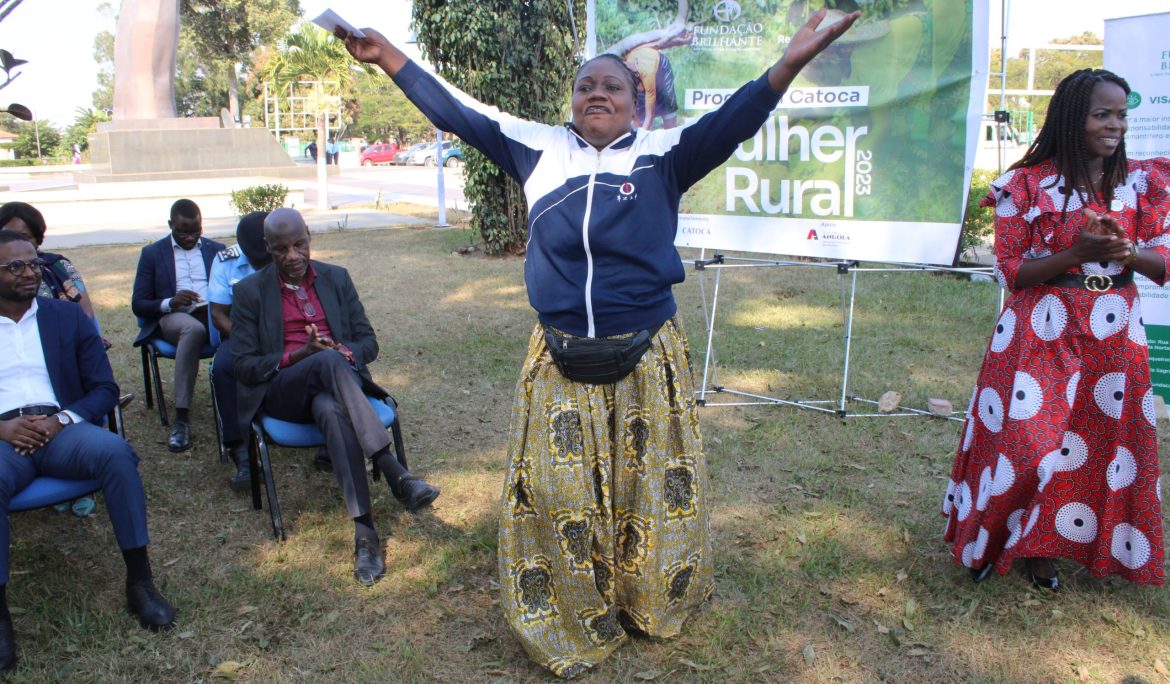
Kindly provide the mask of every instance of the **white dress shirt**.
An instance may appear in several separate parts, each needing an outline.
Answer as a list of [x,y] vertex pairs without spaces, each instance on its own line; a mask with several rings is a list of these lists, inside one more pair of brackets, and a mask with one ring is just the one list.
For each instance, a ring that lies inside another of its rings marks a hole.
[[[172,246],[174,254],[176,291],[189,290],[196,292],[199,296],[199,302],[206,302],[208,293],[208,276],[201,251],[202,237],[191,250],[186,250],[180,247],[172,237]],[[176,311],[188,312],[194,309],[198,303],[184,308],[173,309],[170,305],[172,299],[168,298],[161,304],[161,310],[165,313]]]
[[[0,316],[0,349],[5,350],[0,356],[0,413],[28,405],[47,404],[60,406],[52,386],[44,356],[37,320],[38,302],[34,298],[30,307],[18,323],[5,316]],[[75,422],[80,418],[70,412],[70,416]]]

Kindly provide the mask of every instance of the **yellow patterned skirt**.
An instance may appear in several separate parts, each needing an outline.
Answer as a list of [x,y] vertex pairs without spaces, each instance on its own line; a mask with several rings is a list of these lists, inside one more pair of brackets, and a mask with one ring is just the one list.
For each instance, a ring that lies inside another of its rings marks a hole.
[[510,430],[510,462],[503,494],[498,550],[502,605],[506,619],[531,658],[561,677],[571,677],[600,662],[626,639],[630,627],[656,639],[676,636],[692,610],[710,595],[714,587],[707,497],[708,481],[694,399],[692,372],[685,334],[678,316],[663,325],[635,371],[614,385],[592,385],[569,382],[560,374],[548,353],[541,325],[535,327],[517,387]]

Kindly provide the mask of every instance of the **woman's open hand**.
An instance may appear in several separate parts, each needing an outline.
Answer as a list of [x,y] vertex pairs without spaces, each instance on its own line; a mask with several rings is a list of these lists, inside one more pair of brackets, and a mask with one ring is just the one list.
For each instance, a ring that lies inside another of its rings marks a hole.
[[844,16],[839,22],[821,30],[817,28],[826,16],[826,9],[820,9],[791,38],[785,51],[781,57],[768,71],[768,83],[774,92],[784,92],[802,68],[850,28],[860,15],[858,11]]
[[334,36],[344,41],[347,50],[354,59],[358,61],[379,66],[392,77],[406,61],[405,55],[378,31],[370,28],[361,28],[364,38],[357,38],[339,27],[334,30]]
[[840,21],[826,28],[817,30],[826,15],[826,10],[821,8],[792,37],[781,59],[794,70],[799,71],[821,52],[850,28],[860,15],[857,11],[844,16]]

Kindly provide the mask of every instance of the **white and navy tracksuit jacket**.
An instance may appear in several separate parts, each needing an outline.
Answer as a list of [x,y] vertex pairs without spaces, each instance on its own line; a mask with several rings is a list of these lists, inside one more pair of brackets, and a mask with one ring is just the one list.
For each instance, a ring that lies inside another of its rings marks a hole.
[[440,129],[454,133],[495,162],[522,185],[529,206],[528,241],[525,278],[529,299],[542,323],[577,336],[604,337],[656,327],[676,312],[671,286],[684,280],[684,269],[674,245],[680,196],[692,185],[731,156],[738,143],[754,135],[782,96],[771,90],[764,76],[743,86],[721,106],[686,127],[648,132],[641,129],[624,135],[599,152],[569,127],[557,127],[522,120],[483,104],[409,61],[393,79],[410,99]]

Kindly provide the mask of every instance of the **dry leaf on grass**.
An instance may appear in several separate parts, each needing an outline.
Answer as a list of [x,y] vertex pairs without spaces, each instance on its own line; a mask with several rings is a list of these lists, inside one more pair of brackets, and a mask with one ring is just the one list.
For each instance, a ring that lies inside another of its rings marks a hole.
[[656,670],[647,670],[645,671],[639,672],[632,675],[633,679],[644,681],[652,681],[663,675],[663,672]]
[[684,658],[679,658],[678,662],[697,671],[710,671],[716,669],[715,666],[699,664],[691,660]]
[[843,629],[848,632],[852,632],[855,628],[852,622],[845,618],[834,613],[831,612],[827,614]]
[[1154,664],[1154,670],[1158,673],[1164,676],[1170,676],[1170,670],[1162,659],[1155,659]]
[[815,650],[812,644],[808,644],[803,647],[802,652],[803,658],[807,666],[812,666],[815,660]]
[[219,663],[213,671],[212,676],[214,678],[233,680],[238,678],[244,666],[240,662],[230,660]]

